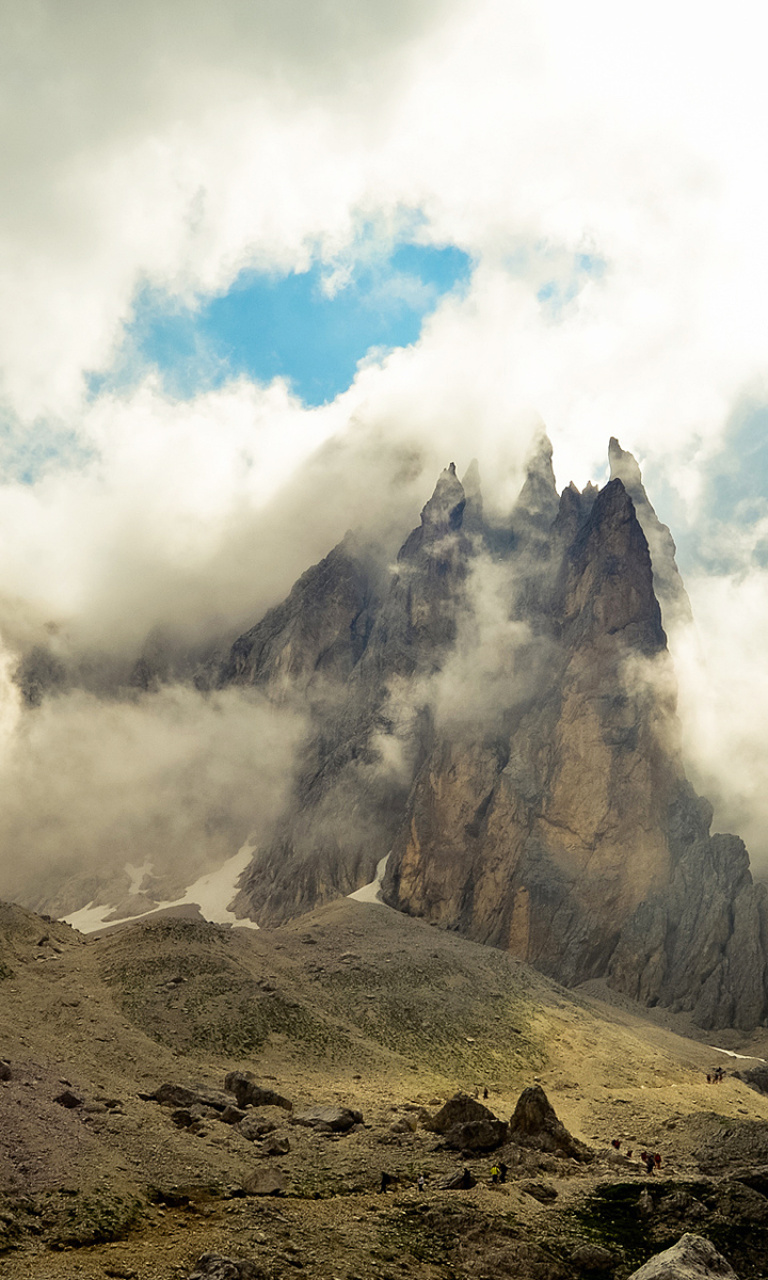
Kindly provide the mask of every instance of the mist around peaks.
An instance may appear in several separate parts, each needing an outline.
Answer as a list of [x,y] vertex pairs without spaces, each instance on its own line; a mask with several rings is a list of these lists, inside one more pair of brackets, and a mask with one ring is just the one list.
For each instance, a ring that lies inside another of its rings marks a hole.
[[[176,628],[167,623],[96,646],[94,630],[47,626],[5,601],[7,645],[2,678],[0,776],[8,801],[0,818],[0,847],[14,854],[1,859],[0,895],[62,915],[90,902],[122,903],[130,913],[175,896],[197,877],[234,854],[248,838],[261,850],[279,846],[290,814],[298,846],[320,841],[349,855],[337,887],[349,893],[372,876],[378,848],[395,836],[387,810],[394,796],[403,803],[431,733],[459,743],[484,735],[503,739],[510,719],[524,715],[546,687],[555,642],[535,619],[545,616],[562,570],[549,539],[566,541],[588,517],[598,495],[596,486],[556,488],[551,441],[537,428],[526,457],[486,485],[478,459],[444,468],[410,535],[407,509],[425,480],[425,454],[358,439],[352,453],[338,442],[322,450],[259,519],[234,532],[228,551],[239,566],[220,582],[221,554],[211,566],[212,595],[196,616],[188,598]],[[666,653],[633,654],[617,674],[627,696],[656,700],[655,733],[678,750],[681,733],[693,778],[725,777],[714,796],[726,813],[749,809],[744,796],[718,768],[712,737],[695,728],[712,713],[700,694],[707,680],[692,638],[690,604],[676,567],[673,538],[654,514],[634,458],[610,441],[611,474],[630,498],[649,545],[654,583],[681,688],[682,731],[676,718],[674,679]],[[333,764],[349,804],[310,804],[308,790],[326,720],[357,746],[344,749]],[[130,893],[132,867],[151,865],[140,895]],[[278,604],[274,594],[296,564],[296,584]],[[429,582],[429,601],[421,605],[412,590],[419,581]],[[311,494],[316,525],[307,541],[306,502]],[[295,561],[313,548],[322,554],[313,568]],[[364,813],[354,799],[361,792],[371,801]],[[365,709],[373,696],[377,708],[372,721]],[[249,613],[258,620],[238,635]]]

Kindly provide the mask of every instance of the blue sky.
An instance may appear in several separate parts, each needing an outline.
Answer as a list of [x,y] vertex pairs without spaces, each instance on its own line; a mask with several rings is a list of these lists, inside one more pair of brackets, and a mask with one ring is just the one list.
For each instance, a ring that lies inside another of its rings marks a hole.
[[455,246],[437,247],[402,242],[385,255],[365,257],[349,270],[331,274],[326,266],[316,262],[308,271],[284,275],[244,272],[226,293],[200,301],[196,308],[180,307],[176,301],[150,288],[138,292],[133,317],[126,329],[124,350],[114,370],[91,379],[94,392],[116,382],[124,385],[129,368],[144,377],[148,367],[157,369],[168,392],[183,399],[242,374],[266,383],[278,375],[289,380],[293,391],[310,407],[327,402],[351,385],[358,362],[370,353],[406,346],[418,340],[423,322],[447,292],[464,290],[471,274],[471,258]]

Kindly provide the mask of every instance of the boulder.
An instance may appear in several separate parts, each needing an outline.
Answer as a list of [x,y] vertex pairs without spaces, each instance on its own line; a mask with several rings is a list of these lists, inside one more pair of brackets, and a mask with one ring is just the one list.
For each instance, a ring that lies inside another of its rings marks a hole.
[[519,1145],[572,1158],[583,1163],[591,1161],[595,1154],[584,1144],[573,1137],[558,1118],[540,1085],[533,1085],[521,1093],[509,1125],[510,1140]]
[[744,1071],[736,1071],[733,1074],[759,1093],[768,1094],[768,1064],[764,1064]]
[[275,1157],[287,1154],[290,1150],[290,1142],[288,1138],[283,1138],[275,1137],[267,1140],[262,1146],[261,1154],[266,1156]]
[[242,1121],[246,1116],[246,1112],[232,1105],[228,1105],[221,1113],[219,1118],[224,1123],[233,1125]]
[[250,1072],[235,1072],[227,1073],[224,1086],[227,1092],[235,1093],[238,1108],[242,1109],[249,1106],[257,1107],[270,1106],[275,1106],[291,1111],[294,1105],[287,1099],[273,1090],[262,1087],[256,1083],[255,1078]]
[[362,1122],[363,1118],[362,1113],[348,1107],[333,1105],[320,1105],[306,1110],[299,1114],[292,1117],[292,1122],[322,1131],[340,1133],[349,1131],[354,1125]]
[[508,1138],[508,1127],[506,1123],[497,1119],[472,1121],[456,1125],[445,1134],[446,1145],[457,1150],[476,1152],[477,1151],[490,1151],[504,1144]]
[[12,1078],[12,1074],[10,1064],[6,1061],[0,1060],[0,1081],[8,1081]]
[[189,1274],[187,1280],[264,1280],[267,1274],[264,1269],[247,1260],[229,1258],[209,1252],[198,1259],[193,1272]]
[[243,1179],[243,1189],[247,1195],[260,1196],[271,1196],[284,1194],[286,1187],[286,1178],[283,1172],[278,1168],[271,1166],[254,1170]]
[[263,1117],[246,1115],[244,1119],[237,1125],[237,1131],[245,1138],[249,1141],[258,1141],[277,1127],[272,1120]]
[[187,1108],[176,1108],[171,1113],[171,1120],[178,1128],[191,1128],[199,1123],[199,1118],[195,1116],[191,1110]]
[[519,1183],[520,1189],[527,1194],[541,1203],[548,1203],[554,1201],[558,1196],[557,1190],[550,1184],[544,1181],[533,1180]]
[[83,1099],[72,1092],[71,1090],[67,1089],[53,1099],[58,1104],[68,1109],[74,1109],[83,1106]]
[[612,1272],[619,1261],[617,1254],[595,1243],[585,1241],[576,1246],[571,1255],[571,1261],[579,1276],[588,1275],[599,1275]]
[[445,1180],[440,1184],[442,1189],[470,1189],[477,1185],[477,1180],[467,1167]]
[[176,1108],[188,1108],[198,1106],[205,1107],[218,1112],[223,1111],[227,1104],[226,1100],[207,1091],[201,1091],[170,1083],[164,1083],[151,1094],[139,1094],[142,1099],[156,1102],[161,1105]]
[[675,1245],[653,1257],[640,1268],[631,1274],[628,1280],[716,1280],[739,1280],[726,1260],[705,1237],[686,1233]]
[[446,1134],[458,1127],[481,1122],[496,1122],[497,1118],[492,1111],[466,1093],[458,1092],[443,1105],[436,1115],[424,1121],[424,1127],[431,1132]]

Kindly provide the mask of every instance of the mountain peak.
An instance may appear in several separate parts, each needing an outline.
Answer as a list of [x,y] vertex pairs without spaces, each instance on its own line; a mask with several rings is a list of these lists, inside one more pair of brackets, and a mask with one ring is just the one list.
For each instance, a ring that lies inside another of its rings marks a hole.
[[621,480],[630,494],[638,488],[642,489],[641,473],[640,468],[632,453],[624,450],[616,437],[611,437],[609,441],[609,448],[608,453],[609,459],[611,480],[617,478]]
[[622,448],[615,437],[610,437],[608,454],[612,481],[620,481],[632,499],[637,517],[648,544],[653,569],[654,587],[666,626],[687,625],[692,621],[690,602],[676,564],[676,547],[668,526],[661,522],[648,498],[642,479],[640,467],[632,454]]
[[423,533],[433,538],[442,536],[449,532],[454,532],[461,528],[466,498],[465,491],[456,474],[455,465],[452,461],[439,477],[433,493],[421,512],[421,524]]
[[535,437],[526,462],[526,478],[514,509],[516,515],[523,514],[537,524],[551,524],[557,516],[559,501],[552,461],[553,457],[553,447],[546,432],[542,430]]

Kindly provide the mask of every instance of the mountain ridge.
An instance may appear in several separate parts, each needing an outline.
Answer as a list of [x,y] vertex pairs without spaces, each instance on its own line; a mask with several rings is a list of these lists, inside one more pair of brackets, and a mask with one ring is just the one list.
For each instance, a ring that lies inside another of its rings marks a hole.
[[[290,801],[272,844],[259,850],[242,880],[234,908],[268,926],[370,881],[381,858],[390,853],[382,891],[387,904],[511,951],[567,985],[601,977],[646,1003],[688,1009],[703,1026],[754,1026],[766,1020],[767,894],[751,881],[746,853],[737,837],[710,836],[711,811],[686,781],[662,608],[679,621],[688,606],[668,529],[657,520],[633,458],[611,440],[612,479],[600,490],[556,489],[549,440],[540,438],[507,525],[485,519],[476,468],[469,475],[470,501],[452,465],[443,472],[417,526],[404,542],[387,586],[371,605],[357,659],[342,681],[326,681],[317,660],[310,677],[324,686]],[[271,675],[262,668],[251,675],[269,694]]]

